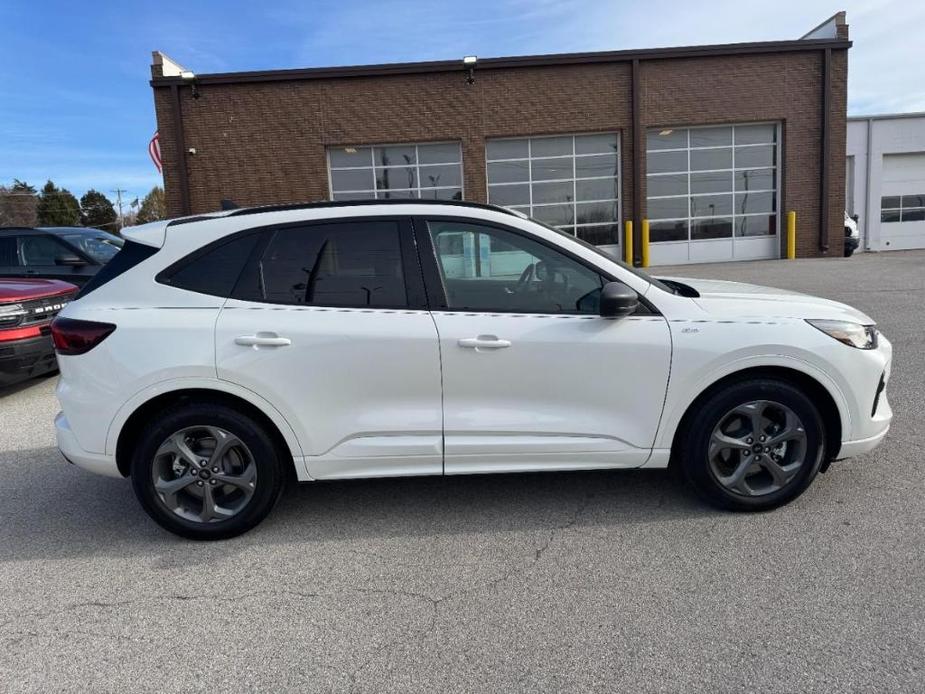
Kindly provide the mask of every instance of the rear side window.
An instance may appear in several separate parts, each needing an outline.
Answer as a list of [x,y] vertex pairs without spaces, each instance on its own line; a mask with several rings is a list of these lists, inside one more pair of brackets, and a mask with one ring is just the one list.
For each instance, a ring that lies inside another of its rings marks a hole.
[[17,237],[13,236],[4,236],[0,238],[0,266],[7,267],[15,267],[20,266],[17,250]]
[[247,300],[272,303],[348,307],[403,308],[409,306],[403,270],[399,221],[376,220],[328,223],[278,229],[274,231],[259,259],[246,270],[235,292],[235,297]]
[[160,249],[153,247],[129,241],[127,241],[121,250],[88,281],[81,289],[77,296],[78,299],[99,288],[142,262],[156,253]]
[[260,233],[249,233],[207,246],[203,249],[192,254],[159,275],[157,281],[175,287],[199,293],[223,297],[229,297],[260,236]]

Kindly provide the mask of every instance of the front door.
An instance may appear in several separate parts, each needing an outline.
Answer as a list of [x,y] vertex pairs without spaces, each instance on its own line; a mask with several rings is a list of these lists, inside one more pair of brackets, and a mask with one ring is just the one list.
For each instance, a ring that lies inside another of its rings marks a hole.
[[407,220],[369,218],[299,224],[267,230],[218,318],[215,335],[218,377],[251,389],[272,403],[292,425],[306,457],[306,470],[312,478],[359,477],[442,473],[442,424],[439,350],[434,323],[424,304],[423,286]]
[[670,338],[666,320],[645,310],[617,321],[598,316],[599,293],[607,279],[589,266],[519,231],[475,221],[434,219],[422,222],[418,238],[424,240],[423,262],[437,265],[425,270],[441,344],[444,406],[445,473],[452,474],[500,471],[640,466],[651,451],[666,392],[670,360]]

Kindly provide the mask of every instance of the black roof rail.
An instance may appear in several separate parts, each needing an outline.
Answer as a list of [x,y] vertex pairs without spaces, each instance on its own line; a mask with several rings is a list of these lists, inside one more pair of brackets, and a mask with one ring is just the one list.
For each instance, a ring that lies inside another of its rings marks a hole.
[[420,204],[438,206],[452,206],[484,209],[504,213],[513,216],[519,216],[514,211],[495,205],[475,202],[456,200],[435,200],[411,198],[399,199],[351,200],[331,201],[327,200],[302,203],[280,204],[273,204],[261,206],[246,207],[235,210],[224,216],[228,217],[253,214],[304,209],[311,209],[353,206],[394,205],[409,204]]

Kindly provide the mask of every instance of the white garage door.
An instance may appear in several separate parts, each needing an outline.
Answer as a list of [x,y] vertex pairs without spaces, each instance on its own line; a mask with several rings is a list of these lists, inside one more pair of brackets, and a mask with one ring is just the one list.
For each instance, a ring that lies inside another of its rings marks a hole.
[[779,125],[775,123],[684,128],[656,128],[648,130],[646,149],[647,216],[650,221],[650,257],[652,265],[775,258],[780,256],[778,200],[779,180]]
[[883,161],[880,235],[883,250],[891,250],[925,248],[925,153],[883,155]]

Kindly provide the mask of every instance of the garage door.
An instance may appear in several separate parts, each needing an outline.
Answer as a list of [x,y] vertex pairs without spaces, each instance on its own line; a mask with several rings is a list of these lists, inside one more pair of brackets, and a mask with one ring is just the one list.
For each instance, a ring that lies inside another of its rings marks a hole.
[[880,237],[883,250],[893,250],[925,248],[925,152],[912,154],[883,155]]
[[712,127],[658,128],[648,130],[646,149],[647,216],[650,221],[650,258],[653,265],[775,258],[780,256],[778,201],[779,179],[779,125],[774,123]]

